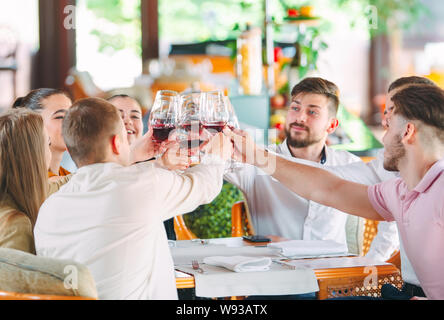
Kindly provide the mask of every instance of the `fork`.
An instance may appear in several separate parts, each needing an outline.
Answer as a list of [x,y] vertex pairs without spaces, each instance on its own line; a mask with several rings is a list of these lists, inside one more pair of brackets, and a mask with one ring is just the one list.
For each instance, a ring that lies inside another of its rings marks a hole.
[[204,271],[200,266],[197,260],[192,260],[192,266],[193,270],[197,270],[196,271],[203,274],[204,272]]

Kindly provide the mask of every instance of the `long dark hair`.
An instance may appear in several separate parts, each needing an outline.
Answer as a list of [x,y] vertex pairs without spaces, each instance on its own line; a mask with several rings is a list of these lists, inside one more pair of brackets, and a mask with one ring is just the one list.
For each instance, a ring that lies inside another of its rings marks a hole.
[[67,97],[72,100],[68,93],[64,91],[59,89],[45,88],[39,88],[41,89],[32,90],[29,94],[24,97],[17,98],[13,105],[13,109],[26,108],[35,111],[41,111],[44,107],[42,101],[52,96],[61,94]]

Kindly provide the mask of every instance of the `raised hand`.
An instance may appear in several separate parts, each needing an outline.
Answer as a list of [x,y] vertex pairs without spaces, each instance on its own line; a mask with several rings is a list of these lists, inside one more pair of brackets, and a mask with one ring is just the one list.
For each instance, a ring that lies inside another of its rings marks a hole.
[[232,142],[234,147],[233,158],[237,161],[245,163],[254,164],[255,162],[255,156],[257,148],[255,143],[248,133],[242,130],[238,129],[234,129],[233,131],[229,130],[223,132],[229,136]]
[[211,155],[217,156],[225,161],[231,159],[233,152],[233,145],[229,135],[225,134],[225,130],[229,133],[229,129],[224,129],[224,133],[219,133],[210,138],[210,139],[201,146],[201,150],[205,152],[206,154]]
[[165,151],[165,147],[166,143],[158,144],[154,143],[152,137],[153,133],[153,129],[150,127],[149,131],[144,135],[135,141],[130,147],[131,163],[134,163],[148,160]]
[[166,150],[164,154],[160,158],[156,160],[161,166],[169,170],[180,170],[182,171],[187,169],[191,164],[191,160],[187,152],[180,148],[180,144],[175,141],[170,141],[165,146]]

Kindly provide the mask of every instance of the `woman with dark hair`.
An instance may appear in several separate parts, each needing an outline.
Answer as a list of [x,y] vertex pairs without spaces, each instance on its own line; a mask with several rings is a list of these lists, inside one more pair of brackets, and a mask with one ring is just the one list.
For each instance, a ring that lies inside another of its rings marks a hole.
[[142,112],[142,108],[137,100],[129,96],[124,94],[115,95],[108,99],[107,100],[119,109],[127,131],[128,142],[131,144],[137,139],[141,137],[143,133]]
[[26,108],[40,113],[42,117],[50,139],[51,160],[48,173],[49,177],[57,177],[69,175],[70,173],[60,165],[65,151],[67,151],[65,143],[62,134],[61,128],[64,117],[67,111],[72,106],[72,101],[66,92],[56,89],[43,88],[31,91],[27,96],[17,99],[12,108]]
[[0,247],[19,250],[35,254],[33,231],[39,209],[48,195],[56,191],[60,186],[68,181],[69,176],[48,185],[47,173],[51,155],[49,147],[49,137],[42,118],[39,114],[28,110],[11,110],[0,116]]

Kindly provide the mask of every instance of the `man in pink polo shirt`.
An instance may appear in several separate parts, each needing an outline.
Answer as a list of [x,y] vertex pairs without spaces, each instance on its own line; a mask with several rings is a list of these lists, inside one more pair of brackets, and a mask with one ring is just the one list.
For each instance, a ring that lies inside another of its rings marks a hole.
[[404,247],[422,287],[429,299],[444,299],[444,279],[442,272],[444,264],[444,91],[435,86],[425,85],[414,85],[401,90],[393,96],[394,111],[387,121],[388,128],[383,140],[385,146],[384,159],[384,169],[391,171],[399,171],[401,178],[390,180],[374,186],[366,186],[344,180],[324,170],[292,162],[257,147],[248,135],[239,131],[231,137],[238,152],[237,159],[258,166],[295,192],[305,198],[367,219],[396,221]]

